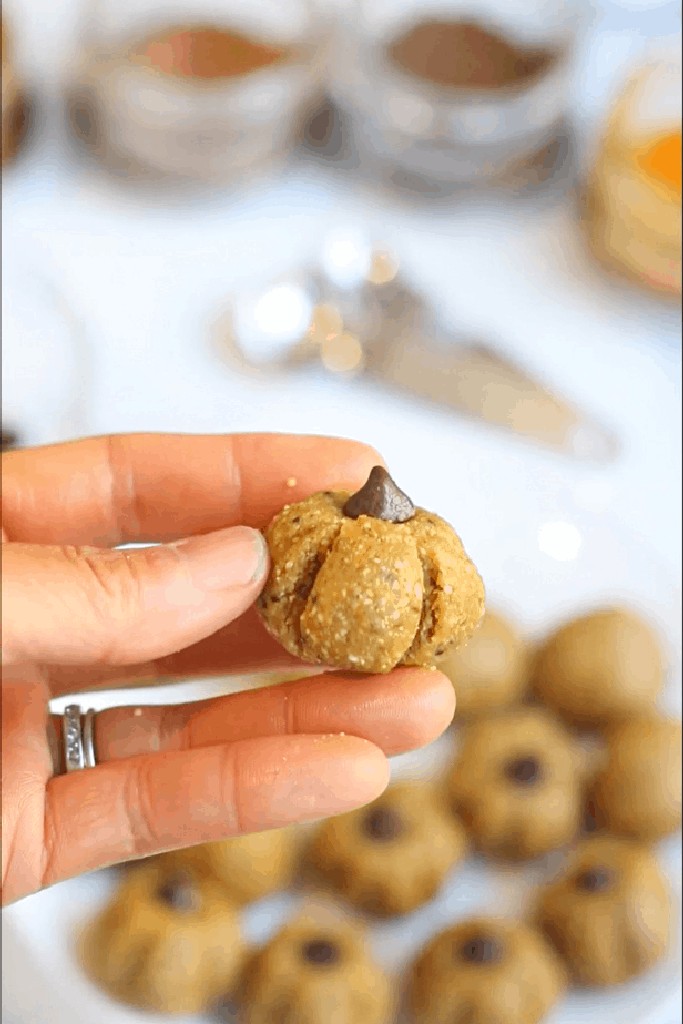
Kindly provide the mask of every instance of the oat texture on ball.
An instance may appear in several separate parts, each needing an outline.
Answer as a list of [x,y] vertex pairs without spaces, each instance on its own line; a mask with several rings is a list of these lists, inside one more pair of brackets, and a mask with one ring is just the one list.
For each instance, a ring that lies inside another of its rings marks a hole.
[[270,575],[257,605],[266,627],[288,652],[310,663],[367,673],[386,673],[398,665],[431,667],[446,650],[462,645],[473,633],[484,612],[484,586],[455,531],[441,518],[414,505],[382,467],[376,466],[359,492],[322,492],[284,508],[265,531],[272,562]]

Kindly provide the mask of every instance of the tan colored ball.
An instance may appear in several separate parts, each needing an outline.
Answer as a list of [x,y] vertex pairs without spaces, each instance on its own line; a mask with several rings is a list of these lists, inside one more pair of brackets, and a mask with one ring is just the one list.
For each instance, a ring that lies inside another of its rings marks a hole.
[[680,722],[653,715],[613,725],[606,734],[607,756],[606,763],[596,778],[591,797],[591,810],[597,824],[615,833],[647,841],[655,841],[677,830],[681,824],[682,770]]
[[431,939],[416,959],[410,973],[409,1003],[414,1024],[539,1024],[562,995],[566,986],[566,972],[557,954],[540,933],[524,924],[493,917],[476,917],[456,924]]
[[257,605],[265,626],[287,651],[309,663],[366,673],[387,673],[398,665],[429,666],[451,646],[461,645],[472,635],[484,612],[484,586],[455,531],[440,517],[414,506],[382,467],[375,467],[365,485],[357,494],[323,492],[284,508],[265,531],[271,558],[271,571]]
[[549,637],[539,653],[534,668],[534,689],[538,698],[573,724],[582,727],[599,726],[645,712],[652,707],[663,686],[664,678],[664,659],[658,637],[649,624],[633,612],[619,609],[604,609],[572,620]]
[[317,910],[312,913],[306,911],[287,925],[254,956],[246,971],[241,1001],[243,1024],[332,1024],[389,1024],[394,1018],[395,1001],[390,981],[371,955],[364,930],[358,923],[322,914]]
[[564,958],[574,979],[581,984],[593,986],[617,985],[638,976],[654,965],[664,954],[668,944],[670,917],[670,896],[667,884],[655,857],[646,847],[629,840],[610,837],[595,837],[584,841],[575,850],[563,875],[541,892],[537,910],[538,923]]
[[238,913],[220,885],[185,871],[170,870],[157,859],[128,873],[109,903],[89,926],[83,937],[81,948],[83,964],[89,977],[116,999],[139,1008],[169,1014],[195,1014],[207,1010],[237,988],[245,954]]
[[460,748],[446,784],[447,797],[456,813],[462,818],[476,845],[484,854],[501,860],[522,860],[541,856],[572,841],[578,832],[581,823],[583,764],[576,744],[562,723],[543,708],[521,707],[474,720],[464,729]]
[[293,878],[297,864],[298,844],[295,828],[280,828],[236,837],[212,843],[204,844],[162,855],[160,859],[166,864],[180,869],[187,867],[202,876],[212,879],[221,885],[232,902],[241,906],[288,887]]
[[319,827],[309,851],[310,861],[319,874],[341,895],[359,908],[382,917],[408,913],[432,899],[439,890],[447,875],[466,855],[468,843],[464,828],[448,811],[436,789],[423,783],[402,782],[389,787],[379,798],[363,808],[331,818]]

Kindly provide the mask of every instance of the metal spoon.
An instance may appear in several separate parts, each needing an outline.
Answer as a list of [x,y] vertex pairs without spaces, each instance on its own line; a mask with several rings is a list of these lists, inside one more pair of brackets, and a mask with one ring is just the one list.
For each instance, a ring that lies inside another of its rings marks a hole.
[[456,411],[580,459],[604,462],[614,459],[620,447],[612,432],[550,391],[491,344],[454,333],[439,322],[430,303],[404,278],[397,255],[376,245],[361,232],[353,229],[330,233],[324,241],[318,264],[295,276],[276,281],[257,292],[235,297],[226,315],[217,324],[216,338],[223,356],[243,371],[281,373],[316,364],[331,373],[352,377],[362,375],[385,387]]

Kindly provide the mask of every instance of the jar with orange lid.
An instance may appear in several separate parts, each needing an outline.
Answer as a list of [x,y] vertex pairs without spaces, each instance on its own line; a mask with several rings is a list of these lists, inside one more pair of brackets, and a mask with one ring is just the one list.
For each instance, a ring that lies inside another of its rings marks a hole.
[[585,221],[593,250],[603,263],[655,291],[675,297],[681,295],[681,51],[672,47],[649,58],[628,81],[610,116],[586,190]]

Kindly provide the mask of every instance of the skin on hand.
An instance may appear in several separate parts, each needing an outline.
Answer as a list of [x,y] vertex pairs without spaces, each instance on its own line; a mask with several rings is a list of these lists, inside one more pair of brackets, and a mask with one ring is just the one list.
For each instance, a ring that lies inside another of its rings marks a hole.
[[[228,836],[336,814],[371,801],[384,790],[390,774],[386,756],[429,743],[450,723],[454,708],[453,686],[437,671],[402,669],[388,676],[363,678],[321,674],[282,685],[180,707],[108,710],[96,717],[98,768],[55,777],[46,704],[51,696],[147,677],[166,679],[197,674],[266,670],[295,663],[268,637],[251,608],[267,576],[268,558],[258,532],[282,506],[318,490],[359,487],[380,458],[368,447],[344,440],[278,435],[209,436],[121,435],[3,454],[3,719],[2,898],[4,904],[57,881],[114,862]],[[118,544],[161,543],[149,549],[114,550]]]

